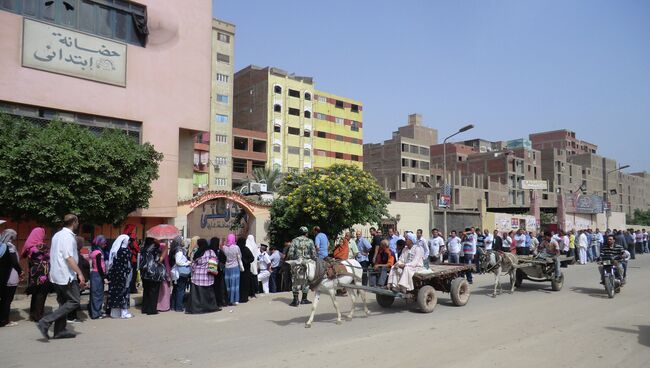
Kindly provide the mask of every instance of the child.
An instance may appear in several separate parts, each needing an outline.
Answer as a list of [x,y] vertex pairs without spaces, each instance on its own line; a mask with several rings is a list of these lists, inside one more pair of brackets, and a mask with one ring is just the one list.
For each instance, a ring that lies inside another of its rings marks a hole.
[[91,319],[101,319],[105,317],[102,312],[104,299],[104,284],[107,283],[106,267],[104,257],[104,249],[107,243],[106,239],[102,234],[95,237],[92,243],[92,250],[90,254],[90,262],[91,266],[90,279],[90,296],[89,311]]

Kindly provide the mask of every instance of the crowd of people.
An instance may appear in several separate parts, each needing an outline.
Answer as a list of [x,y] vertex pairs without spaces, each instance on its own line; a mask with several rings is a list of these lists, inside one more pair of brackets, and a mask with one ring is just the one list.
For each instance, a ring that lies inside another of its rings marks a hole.
[[[628,251],[633,260],[637,253],[649,253],[647,230],[591,230],[547,232],[539,235],[521,230],[502,232],[470,227],[460,231],[452,230],[446,237],[437,229],[432,229],[430,237],[425,237],[423,230],[398,232],[390,227],[385,235],[381,229],[371,228],[369,239],[359,230],[346,231],[333,242],[317,225],[310,231],[303,227],[298,238],[285,242],[282,247],[257,244],[253,236],[238,239],[234,234],[229,234],[224,245],[216,237],[209,240],[196,237],[184,240],[181,236],[167,240],[146,238],[139,245],[134,226],[130,225],[112,242],[102,235],[95,236],[86,255],[81,255],[87,241],[75,234],[79,223],[76,215],[66,215],[64,221],[64,227],[53,236],[49,245],[45,241],[45,228],[37,227],[32,230],[19,253],[15,245],[17,234],[13,229],[4,230],[0,236],[0,327],[17,325],[9,319],[11,305],[19,282],[27,280],[26,294],[31,295],[29,318],[36,323],[44,338],[49,338],[50,325],[54,325],[53,338],[69,338],[75,335],[66,329],[67,322],[77,322],[77,314],[80,309],[80,293],[89,286],[88,314],[91,319],[114,318],[131,319],[131,294],[137,293],[138,283],[142,285],[142,314],[152,315],[167,311],[195,314],[215,312],[224,307],[245,303],[259,293],[272,293],[292,290],[294,294],[292,305],[308,304],[307,289],[292,285],[290,268],[284,260],[306,255],[314,259],[357,260],[364,270],[362,284],[411,291],[413,273],[437,263],[474,264],[480,269],[478,254],[490,250],[525,255],[553,252],[575,258],[579,264],[596,261],[610,236],[618,247]],[[43,313],[48,293],[56,293],[59,308],[47,315]],[[27,259],[28,268],[23,271],[19,259]],[[466,276],[468,283],[473,283],[472,272],[468,271]],[[298,301],[298,291],[303,291],[302,300]]]

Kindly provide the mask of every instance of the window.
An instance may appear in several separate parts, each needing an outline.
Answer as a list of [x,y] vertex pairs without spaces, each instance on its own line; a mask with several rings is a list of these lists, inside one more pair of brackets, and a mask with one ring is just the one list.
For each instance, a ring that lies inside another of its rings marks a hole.
[[416,160],[411,160],[411,168],[417,168],[418,166],[418,161]]
[[417,175],[413,174],[411,176],[411,182],[414,183],[417,181]]
[[401,151],[404,152],[408,152],[409,150],[409,145],[402,143],[401,146]]
[[430,165],[429,162],[421,161],[420,162],[420,169],[427,170],[429,170]]
[[217,102],[224,104],[228,104],[229,98],[229,96],[225,95],[217,94]]
[[354,121],[352,121],[351,124],[351,130],[353,131],[357,131],[358,133],[359,129],[358,122]]
[[282,92],[282,87],[278,85],[275,85],[274,88],[274,93],[279,94],[283,93]]
[[133,18],[137,19],[139,23],[144,21],[146,10],[144,6],[124,0],[106,1],[101,1],[83,0],[52,0],[48,1],[36,0],[0,0],[0,8],[16,13],[97,35],[141,46],[145,46],[146,36],[138,28]]
[[225,54],[217,53],[217,61],[220,62],[228,64],[230,63],[230,56]]
[[218,31],[217,37],[219,41],[226,43],[230,43],[230,35],[219,32]]
[[281,146],[276,144],[277,145],[273,145],[273,152],[280,153],[281,151]]
[[227,115],[217,114],[215,116],[215,122],[220,123],[227,123],[228,121],[228,117]]
[[401,176],[401,180],[402,182],[406,182],[407,178],[406,180],[406,174],[402,173]]
[[424,147],[420,147],[420,155],[429,156],[429,149]]
[[292,97],[300,98],[300,92],[296,90],[290,89],[288,90],[288,94],[291,98]]
[[227,157],[217,156],[215,156],[214,163],[220,165],[226,165],[227,163]]
[[329,102],[328,101],[326,97],[322,96],[318,96],[318,102],[325,103]]
[[247,160],[241,159],[233,159],[233,169],[232,167],[233,172],[242,173],[246,173],[247,171]]
[[274,107],[274,112],[281,112],[282,110],[282,109],[281,105],[277,104],[275,104]]
[[308,119],[311,118],[311,112],[309,111],[304,111],[304,117]]
[[408,167],[408,164],[409,160],[404,158],[402,158],[402,162],[401,166],[404,167]]
[[344,137],[340,135],[336,135],[335,138],[338,141],[344,141],[345,139]]
[[300,116],[300,110],[295,108],[289,108],[288,112],[290,115],[299,116]]
[[337,117],[335,119],[336,124],[343,125],[345,121],[345,119]]
[[215,185],[221,187],[225,187],[227,184],[227,179],[223,178],[215,178]]
[[299,155],[300,153],[300,149],[299,147],[291,146],[287,146],[287,150],[288,154],[292,154]]
[[325,114],[319,113],[315,113],[315,115],[316,119],[325,120],[327,120],[327,116]]
[[309,92],[305,92],[304,95],[304,99],[308,101],[311,101],[311,94]]
[[303,133],[303,136],[309,138],[311,136],[310,131],[305,129]]
[[311,152],[310,149],[306,148],[303,150],[303,154],[306,158],[307,157],[311,156]]
[[351,111],[354,112],[359,112],[359,106],[355,104],[351,104]]
[[279,133],[281,133],[281,126],[279,125],[274,125],[274,132]]
[[219,82],[228,83],[229,79],[229,76],[224,74],[218,73],[217,72],[216,79]]
[[253,152],[259,152],[266,153],[266,141],[258,140],[253,140]]
[[343,101],[337,100],[335,100],[335,107],[338,108],[343,108],[344,106],[344,105]]
[[343,153],[337,152],[335,154],[336,159],[343,159],[344,157],[343,158]]
[[414,145],[411,145],[410,148],[410,152],[416,154],[420,153],[419,152],[419,147]]
[[321,131],[317,131],[316,134],[317,137],[322,138],[327,138],[327,133]]
[[360,159],[358,155],[351,155],[351,160],[356,161],[358,162]]
[[300,129],[298,128],[292,127],[288,127],[288,134],[295,135],[300,135]]
[[233,140],[233,148],[237,150],[241,150],[246,151],[248,150],[248,138],[244,137],[234,137]]
[[215,142],[220,143],[227,143],[227,137],[226,135],[216,134],[215,137]]

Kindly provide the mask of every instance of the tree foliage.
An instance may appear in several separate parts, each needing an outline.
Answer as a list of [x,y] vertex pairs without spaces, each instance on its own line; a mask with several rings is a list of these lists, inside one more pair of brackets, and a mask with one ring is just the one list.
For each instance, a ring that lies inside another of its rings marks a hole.
[[650,210],[645,210],[635,209],[633,219],[628,219],[627,222],[629,224],[631,223],[637,225],[650,226]]
[[56,121],[41,126],[7,115],[0,115],[0,214],[19,220],[34,220],[45,225],[57,225],[66,213],[76,213],[82,222],[90,224],[120,223],[132,212],[139,208],[146,208],[152,195],[151,182],[158,178],[159,163],[163,157],[149,142],[141,145],[122,131],[107,129],[97,135],[81,125]]
[[255,168],[253,171],[252,177],[245,179],[240,187],[244,187],[251,183],[267,183],[267,192],[276,192],[278,189],[281,181],[283,177],[282,173],[277,169],[268,168],[264,167],[265,168]]
[[280,184],[278,193],[280,197],[274,201],[271,210],[271,222],[269,228],[272,243],[278,244],[297,235],[301,226],[306,226],[310,229],[317,224],[331,238],[339,234],[345,229],[357,224],[376,223],[388,214],[386,208],[389,200],[373,176],[355,166],[338,164],[325,169],[309,169],[301,173],[288,173]]

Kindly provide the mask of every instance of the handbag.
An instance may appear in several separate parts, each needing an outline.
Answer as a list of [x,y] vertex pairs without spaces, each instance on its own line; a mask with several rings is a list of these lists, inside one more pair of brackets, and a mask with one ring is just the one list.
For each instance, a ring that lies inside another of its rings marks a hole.
[[186,277],[190,276],[191,272],[191,270],[190,266],[178,266],[177,264],[177,269],[179,276]]
[[219,267],[218,260],[216,257],[210,257],[208,261],[208,268],[207,272],[212,275],[214,276],[218,275],[219,271]]

